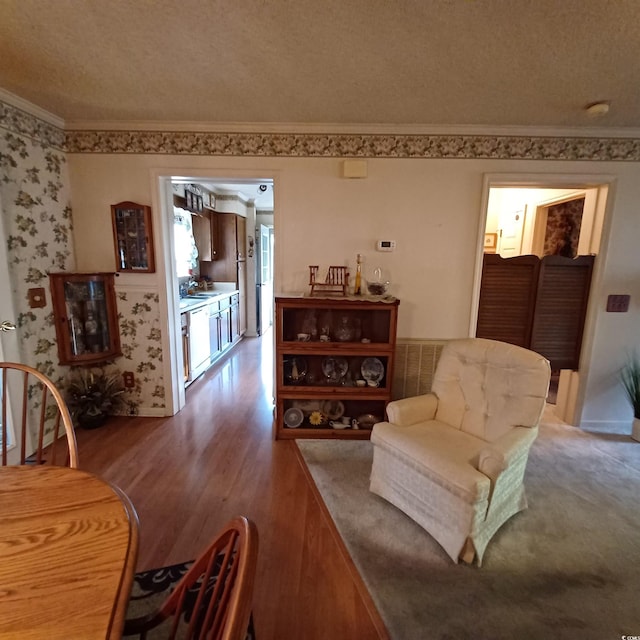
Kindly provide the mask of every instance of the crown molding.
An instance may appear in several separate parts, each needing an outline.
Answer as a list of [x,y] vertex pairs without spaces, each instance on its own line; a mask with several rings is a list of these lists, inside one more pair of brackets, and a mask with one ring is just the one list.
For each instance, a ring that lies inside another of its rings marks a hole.
[[4,102],[20,110],[25,113],[35,117],[42,121],[61,129],[64,129],[65,123],[63,119],[46,110],[41,108],[30,102],[4,89],[0,88],[0,102]]
[[403,135],[473,136],[564,137],[595,138],[624,138],[629,139],[640,138],[640,128],[558,127],[543,127],[504,125],[500,126],[466,125],[390,124],[287,123],[267,122],[248,123],[244,122],[205,123],[199,122],[99,121],[66,121],[65,131],[157,132],[178,133],[227,133],[282,134]]

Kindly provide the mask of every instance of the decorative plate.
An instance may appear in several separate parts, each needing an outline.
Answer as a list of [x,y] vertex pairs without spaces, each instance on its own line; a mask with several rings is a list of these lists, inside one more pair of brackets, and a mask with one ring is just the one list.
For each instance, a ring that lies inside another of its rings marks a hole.
[[332,381],[339,381],[345,376],[348,370],[348,363],[346,359],[342,357],[327,357],[323,359],[322,368],[324,375]]
[[365,380],[378,383],[383,378],[385,370],[382,362],[378,358],[372,357],[368,357],[362,362],[361,369],[362,376]]
[[285,425],[290,428],[295,428],[299,427],[302,423],[304,419],[304,415],[301,409],[291,407],[286,410],[283,417]]
[[327,400],[322,403],[321,408],[322,413],[327,416],[328,420],[338,420],[344,415],[345,409],[343,402],[335,400]]

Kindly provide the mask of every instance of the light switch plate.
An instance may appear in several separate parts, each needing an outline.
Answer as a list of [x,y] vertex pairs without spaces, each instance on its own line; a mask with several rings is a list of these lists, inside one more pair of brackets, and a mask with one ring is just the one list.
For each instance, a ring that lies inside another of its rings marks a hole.
[[609,295],[607,299],[607,303],[606,312],[628,312],[630,299],[630,295],[626,294],[618,294],[614,295]]

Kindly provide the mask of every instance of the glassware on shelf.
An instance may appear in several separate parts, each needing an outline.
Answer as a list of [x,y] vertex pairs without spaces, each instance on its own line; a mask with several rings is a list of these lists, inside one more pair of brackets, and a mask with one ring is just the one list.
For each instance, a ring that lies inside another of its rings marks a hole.
[[341,317],[340,321],[334,332],[335,338],[338,341],[344,342],[353,341],[355,336],[355,327],[353,322],[349,315],[343,314]]
[[303,358],[298,356],[289,358],[284,361],[284,373],[286,381],[291,384],[301,384],[304,382],[307,372],[307,361]]
[[322,370],[329,383],[337,384],[341,382],[348,370],[348,363],[346,359],[342,357],[327,357],[323,359]]
[[355,280],[354,291],[354,295],[361,295],[362,291],[362,281],[361,258],[361,254],[357,254],[357,260]]

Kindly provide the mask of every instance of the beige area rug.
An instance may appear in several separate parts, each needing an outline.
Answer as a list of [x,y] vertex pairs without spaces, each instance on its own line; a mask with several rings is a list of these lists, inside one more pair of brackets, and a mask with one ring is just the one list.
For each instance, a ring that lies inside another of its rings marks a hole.
[[587,640],[618,639],[626,635],[640,635],[640,446],[627,435],[586,433],[547,416],[530,456],[526,479],[529,509],[513,517],[497,533],[485,553],[482,568],[454,564],[434,540],[402,512],[367,490],[373,450],[369,441],[299,440],[297,445],[327,507],[391,635],[396,640],[460,639],[489,640],[538,639]]

